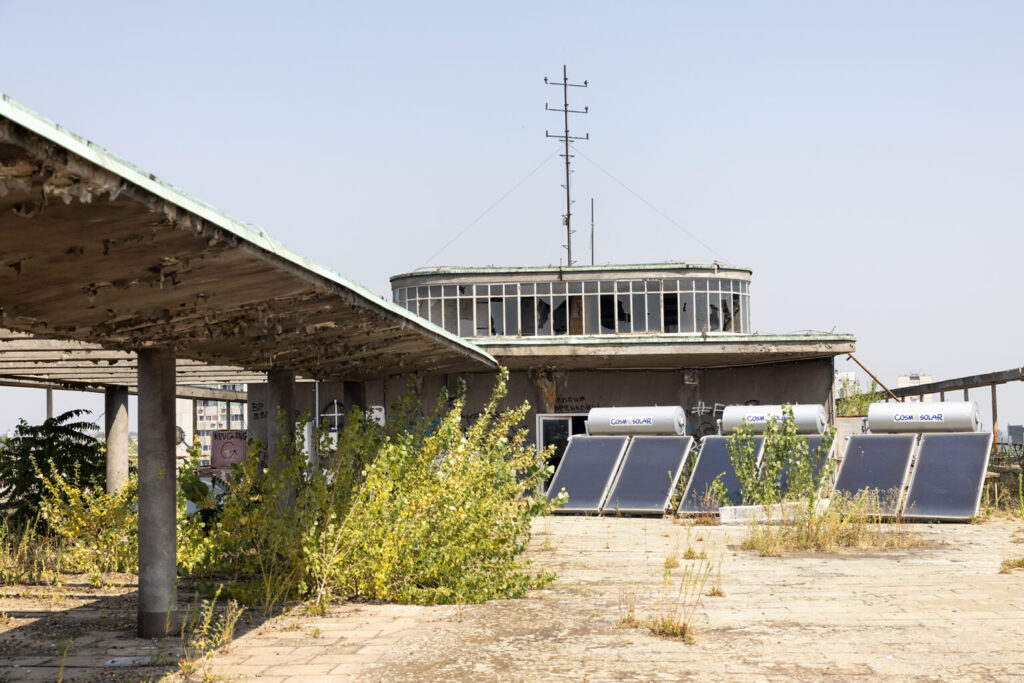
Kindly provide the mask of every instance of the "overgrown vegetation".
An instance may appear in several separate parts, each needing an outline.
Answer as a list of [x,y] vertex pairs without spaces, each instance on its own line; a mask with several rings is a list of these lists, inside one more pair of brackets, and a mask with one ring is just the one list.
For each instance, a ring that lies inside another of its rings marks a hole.
[[885,392],[879,391],[877,382],[872,380],[870,387],[867,391],[862,389],[859,380],[844,379],[841,391],[841,396],[836,403],[837,414],[841,416],[857,416],[866,415],[871,403],[885,400],[886,396]]
[[899,516],[890,517],[893,496],[900,492],[881,493],[875,490],[865,490],[855,496],[833,493],[827,507],[808,505],[790,522],[779,524],[751,522],[741,548],[758,552],[761,556],[778,556],[785,552],[804,551],[835,551],[844,549],[876,550],[913,548],[923,544],[923,540],[917,535],[909,532]]
[[744,420],[730,438],[727,446],[734,469],[741,486],[741,500],[732,502],[719,479],[715,483],[715,494],[721,504],[768,505],[790,501],[806,501],[812,506],[817,499],[821,482],[831,478],[835,462],[829,455],[835,434],[833,426],[827,429],[815,451],[809,453],[809,439],[799,434],[791,406],[783,405],[781,418],[768,420],[765,427],[763,455],[758,459],[754,435],[749,425]]
[[103,444],[88,433],[96,429],[96,425],[80,418],[89,412],[84,410],[72,410],[46,420],[41,425],[30,425],[21,419],[11,438],[0,440],[0,502],[9,519],[17,524],[23,524],[38,517],[43,499],[47,493],[43,478],[73,479],[78,485],[89,488],[101,488],[105,481],[105,466],[103,458]]
[[[196,473],[199,451],[194,447],[178,476],[178,574],[197,579],[202,591],[270,611],[287,601],[304,600],[313,611],[324,611],[333,599],[359,597],[410,603],[464,603],[519,596],[553,578],[550,574],[532,572],[524,556],[532,520],[552,508],[537,486],[551,473],[546,453],[537,454],[520,425],[529,406],[501,410],[508,374],[503,371],[489,403],[470,425],[463,425],[464,396],[442,396],[430,411],[409,395],[397,402],[384,426],[352,410],[340,432],[316,431],[311,449],[300,435],[279,442],[274,462],[263,464],[256,455],[262,445],[251,444],[253,454],[231,472],[230,493],[215,499]],[[19,451],[32,469],[38,489],[38,516],[0,525],[0,578],[9,581],[52,581],[62,572],[84,572],[97,582],[105,572],[137,570],[137,484],[134,476],[116,495],[106,495],[101,479],[79,470],[44,464],[62,462],[53,445],[42,448],[37,444]],[[185,515],[189,501],[200,511]]]

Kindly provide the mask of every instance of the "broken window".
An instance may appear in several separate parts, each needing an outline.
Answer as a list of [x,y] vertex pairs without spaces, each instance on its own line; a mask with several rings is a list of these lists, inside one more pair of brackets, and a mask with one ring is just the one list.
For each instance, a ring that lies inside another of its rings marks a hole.
[[616,329],[616,307],[615,296],[611,294],[603,294],[599,297],[600,301],[600,333],[607,333],[605,334],[615,333]]
[[470,298],[463,298],[459,300],[459,334],[462,336],[473,336],[474,332],[473,317],[473,300]]
[[619,294],[616,299],[617,309],[616,319],[617,321],[617,333],[631,333],[631,302],[629,294]]
[[537,335],[551,335],[551,305],[549,296],[539,296],[536,303],[537,325]]
[[[552,303],[553,309],[552,320],[553,334],[558,335],[563,335],[567,334],[568,327],[567,322],[567,302],[565,296],[552,296]],[[561,283],[563,290],[565,283]]]
[[663,298],[664,328],[665,333],[674,333],[679,331],[678,302],[678,295],[674,293],[664,293]]
[[706,292],[697,292],[694,296],[695,305],[694,309],[695,331],[700,332],[709,329],[708,322],[708,304]]
[[505,334],[510,336],[519,335],[518,306],[515,295],[506,297],[504,308],[505,314],[504,326]]
[[600,299],[595,295],[588,295],[584,297],[584,322],[585,326],[584,330],[585,334],[592,335],[596,335],[601,332]]
[[531,296],[523,296],[520,300],[520,308],[521,334],[525,336],[532,336],[536,334],[535,313],[535,299]]
[[[583,334],[583,296],[574,295],[569,297],[569,334],[575,335],[579,335]],[[582,283],[570,283],[570,290],[574,284],[578,286]]]
[[504,335],[504,321],[503,300],[502,296],[490,297],[490,335]]

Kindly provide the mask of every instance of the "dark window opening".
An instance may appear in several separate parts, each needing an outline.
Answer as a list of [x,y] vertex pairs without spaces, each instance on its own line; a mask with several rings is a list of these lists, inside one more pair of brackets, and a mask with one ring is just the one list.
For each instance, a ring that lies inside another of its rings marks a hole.
[[663,298],[664,327],[665,333],[674,333],[679,331],[678,302],[678,295],[666,293]]

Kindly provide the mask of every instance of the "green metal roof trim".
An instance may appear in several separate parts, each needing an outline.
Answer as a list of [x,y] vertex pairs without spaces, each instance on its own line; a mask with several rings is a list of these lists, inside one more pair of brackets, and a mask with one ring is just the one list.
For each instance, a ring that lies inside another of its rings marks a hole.
[[53,121],[31,110],[5,94],[0,93],[0,115],[137,186],[200,217],[272,254],[333,283],[349,290],[372,303],[420,328],[496,365],[497,361],[481,348],[441,328],[395,304],[378,294],[291,250],[262,231],[234,219],[212,206],[178,189],[90,141],[69,131]]
[[717,334],[711,333],[706,340],[699,334],[622,335],[602,335],[598,336],[576,335],[545,337],[490,337],[476,339],[478,344],[486,346],[546,346],[571,345],[591,346],[624,344],[629,345],[691,344],[696,345],[725,343],[730,344],[815,343],[856,343],[855,335],[845,334],[813,334],[797,335]]
[[532,274],[549,272],[554,273],[579,273],[633,271],[653,271],[679,269],[741,272],[751,274],[751,268],[715,263],[695,263],[677,261],[661,263],[569,266],[554,266],[502,267],[495,266],[481,267],[450,267],[424,268],[411,272],[391,276],[391,281],[404,278],[425,276],[437,274],[482,274],[515,273]]

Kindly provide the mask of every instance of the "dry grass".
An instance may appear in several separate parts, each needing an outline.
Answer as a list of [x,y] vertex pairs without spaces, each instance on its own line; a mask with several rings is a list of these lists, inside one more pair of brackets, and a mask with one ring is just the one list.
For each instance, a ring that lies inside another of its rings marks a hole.
[[809,507],[791,522],[780,524],[759,524],[753,521],[748,527],[747,536],[741,546],[745,550],[755,551],[764,556],[779,556],[785,552],[803,551],[834,552],[845,550],[895,550],[919,547],[925,543],[919,536],[908,531],[900,516],[888,517],[885,511],[898,508],[887,504],[892,497],[869,491],[853,497],[835,494],[825,510],[817,511]]
[[1024,557],[1019,558],[1009,559],[1003,560],[1000,566],[1000,573],[1008,574],[1019,569],[1024,569]]
[[620,587],[618,596],[619,626],[626,628],[633,628],[638,626],[639,622],[636,615],[637,589],[632,587],[628,588]]

